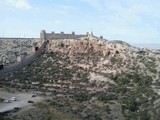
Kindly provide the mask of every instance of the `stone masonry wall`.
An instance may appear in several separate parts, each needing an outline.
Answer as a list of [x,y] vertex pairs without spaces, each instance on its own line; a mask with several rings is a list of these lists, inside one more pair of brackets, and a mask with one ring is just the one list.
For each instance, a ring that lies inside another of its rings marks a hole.
[[34,48],[39,44],[37,44],[40,39],[41,38],[4,38],[0,37],[0,64],[3,64],[5,66],[9,66],[16,62],[17,62],[18,58],[23,59],[24,59],[28,56],[34,53]]
[[82,37],[87,37],[88,35],[88,34],[87,32],[85,36],[85,34],[83,35],[76,35],[75,32],[72,32],[72,34],[65,34],[64,32],[58,33],[53,33],[55,32],[50,33],[46,33],[45,30],[42,30],[41,33],[40,37],[41,35],[41,39],[42,41],[45,40],[59,39],[74,39]]
[[48,42],[44,42],[40,48],[38,48],[40,49],[25,59],[18,63],[16,63],[8,67],[7,67],[0,71],[0,73],[6,74],[9,73],[20,70],[24,67],[31,64],[33,62],[34,62],[35,59],[40,55],[41,55],[41,54],[43,51],[47,43]]

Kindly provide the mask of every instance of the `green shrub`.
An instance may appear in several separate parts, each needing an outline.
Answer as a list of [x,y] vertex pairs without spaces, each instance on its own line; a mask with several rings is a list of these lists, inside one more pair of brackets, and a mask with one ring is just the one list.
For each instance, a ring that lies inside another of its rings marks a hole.
[[102,120],[99,115],[95,114],[94,117],[95,120]]
[[150,120],[150,118],[151,120],[150,115],[147,110],[142,110],[144,111],[140,111],[139,115],[139,119],[142,120]]
[[118,98],[119,97],[115,94],[108,94],[102,93],[98,95],[98,100],[102,101],[102,102],[106,103],[110,100],[117,100]]
[[74,99],[79,102],[81,102],[86,101],[91,99],[91,95],[87,93],[81,92],[80,93],[76,93],[74,96]]
[[117,78],[117,81],[120,86],[121,85],[128,85],[131,81],[136,84],[140,86],[149,86],[152,82],[152,77],[150,76],[146,76],[133,72],[135,73],[122,73],[122,75],[118,75],[121,77]]
[[121,85],[125,85],[129,83],[130,83],[130,79],[129,78],[124,76],[125,77],[120,78],[118,81],[119,84]]
[[128,109],[129,111],[136,112],[134,111],[138,110],[138,105],[136,101],[134,100],[127,100],[123,103],[126,105],[126,109]]
[[111,88],[111,91],[117,93],[123,93],[123,94],[127,92],[128,89],[124,86],[117,85],[119,86],[115,86]]

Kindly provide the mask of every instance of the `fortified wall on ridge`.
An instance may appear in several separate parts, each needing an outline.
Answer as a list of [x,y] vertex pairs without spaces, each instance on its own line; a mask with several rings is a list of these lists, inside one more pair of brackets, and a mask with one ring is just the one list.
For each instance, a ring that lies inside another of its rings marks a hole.
[[45,30],[42,30],[40,34],[40,40],[42,41],[46,40],[59,39],[75,39],[83,37],[87,37],[89,34],[89,32],[86,32],[88,33],[81,35],[83,34],[78,35],[74,33],[76,32],[72,32],[71,34],[65,34],[64,32],[56,33],[54,32],[48,33],[47,34]]
[[12,65],[5,68],[1,70],[0,71],[0,75],[2,73],[3,74],[10,73],[23,69],[23,67],[27,66],[33,63],[39,56],[40,55],[42,54],[47,43],[48,42],[44,42],[39,49],[29,56],[23,60],[19,62],[15,63]]
[[[10,66],[4,68],[3,69],[3,65],[0,65],[0,67],[1,69],[0,70],[0,74],[3,73],[11,73],[15,71],[21,70],[24,67],[28,65],[29,65],[36,60],[38,56],[42,54],[45,48],[48,43],[49,40],[64,39],[75,39],[83,37],[88,37],[92,36],[93,37],[92,31],[91,33],[88,32],[85,34],[76,35],[75,32],[73,32],[70,34],[65,34],[64,32],[58,33],[50,32],[52,33],[46,33],[45,29],[44,31],[43,29],[40,34],[40,44],[41,42],[40,46],[36,47],[35,48],[35,52],[31,55],[29,56],[25,59]],[[38,40],[38,38],[31,38],[34,40]],[[23,39],[25,40],[25,38],[20,38]],[[103,38],[102,36],[99,38]],[[11,37],[10,39],[12,39]],[[16,39],[18,39],[17,37]]]

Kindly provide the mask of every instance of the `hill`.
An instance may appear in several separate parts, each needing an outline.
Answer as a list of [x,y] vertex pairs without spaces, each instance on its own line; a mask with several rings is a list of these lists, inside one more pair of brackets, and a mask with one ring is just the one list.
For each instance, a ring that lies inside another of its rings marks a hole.
[[[77,117],[74,119],[99,120],[123,120],[127,119],[134,120],[151,120],[149,119],[158,120],[159,118],[160,105],[159,102],[159,96],[160,92],[158,87],[160,79],[160,54],[155,52],[154,50],[146,49],[141,49],[133,47],[126,43],[121,41],[108,41],[95,37],[81,37],[83,38],[71,39],[59,39],[49,40],[45,49],[39,58],[29,66],[27,66],[20,71],[10,74],[1,74],[0,79],[1,88],[13,88],[17,90],[34,90],[43,92],[48,99],[43,103],[35,105],[35,110],[39,109],[47,111],[43,112],[50,117],[43,120],[54,119],[55,115],[50,111],[58,110],[58,112]],[[19,114],[13,115],[8,118],[22,119],[28,120],[30,116],[25,110]],[[37,113],[33,115],[35,120],[39,118],[38,116],[44,114],[44,113],[40,114]],[[27,117],[23,116],[27,114]]]

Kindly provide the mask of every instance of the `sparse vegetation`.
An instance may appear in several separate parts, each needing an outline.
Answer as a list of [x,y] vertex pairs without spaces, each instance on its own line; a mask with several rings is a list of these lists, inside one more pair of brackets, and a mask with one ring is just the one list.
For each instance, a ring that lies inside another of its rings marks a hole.
[[[86,43],[87,39],[84,41],[76,42],[66,46],[66,43],[63,43],[63,40],[59,40],[59,44],[53,44],[54,46],[47,48],[43,54],[32,64],[26,67],[21,71],[16,72],[12,74],[4,75],[0,75],[0,84],[7,89],[8,88],[13,88],[21,90],[33,90],[40,91],[44,94],[50,93],[50,100],[35,105],[36,109],[32,110],[38,115],[37,120],[41,116],[36,112],[42,109],[45,111],[39,112],[43,115],[47,117],[42,116],[43,120],[62,119],[75,119],[94,120],[119,119],[139,119],[150,120],[148,119],[158,118],[158,115],[153,112],[157,113],[160,108],[155,102],[155,101],[159,100],[159,96],[152,87],[154,85],[159,85],[159,72],[157,66],[159,63],[153,54],[152,56],[146,52],[135,52],[127,46],[122,44],[123,47],[118,47],[115,42],[108,48],[107,44],[103,43],[97,44],[94,40],[90,40],[90,44]],[[33,119],[33,114],[28,110],[25,114],[28,118]],[[158,80],[153,84],[152,84],[155,79]],[[77,117],[72,118],[72,114]]]
[[86,101],[91,99],[91,95],[87,93],[79,92],[81,93],[77,93],[74,95],[74,99],[79,102],[81,102]]

